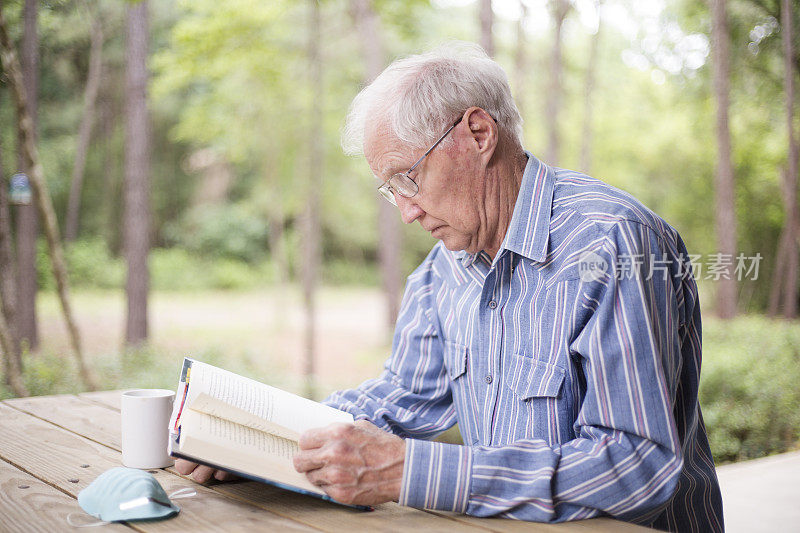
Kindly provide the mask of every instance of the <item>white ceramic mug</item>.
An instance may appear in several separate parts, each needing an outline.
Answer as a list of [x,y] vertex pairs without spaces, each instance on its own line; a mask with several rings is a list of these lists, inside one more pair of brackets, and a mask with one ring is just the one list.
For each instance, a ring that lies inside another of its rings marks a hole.
[[124,466],[141,469],[170,467],[174,462],[168,453],[169,423],[175,392],[161,389],[136,389],[123,392],[121,399],[121,426],[122,460]]

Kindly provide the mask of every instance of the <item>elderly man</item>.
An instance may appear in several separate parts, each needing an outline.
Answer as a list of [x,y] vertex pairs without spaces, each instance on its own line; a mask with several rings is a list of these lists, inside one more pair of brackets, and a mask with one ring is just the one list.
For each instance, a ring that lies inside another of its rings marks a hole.
[[[325,402],[356,416],[356,426],[335,425],[303,434],[295,466],[335,499],[364,505],[394,500],[406,506],[546,522],[574,520],[606,515],[671,531],[722,531],[721,497],[697,397],[701,356],[700,306],[684,244],[675,230],[629,195],[583,174],[549,166],[522,149],[520,119],[503,70],[476,46],[454,44],[395,62],[357,96],[350,110],[343,143],[348,152],[362,152],[380,184],[379,192],[398,208],[404,223],[417,222],[440,241],[408,280],[389,359],[381,376],[355,389],[333,393]],[[427,441],[458,421],[464,445]]]

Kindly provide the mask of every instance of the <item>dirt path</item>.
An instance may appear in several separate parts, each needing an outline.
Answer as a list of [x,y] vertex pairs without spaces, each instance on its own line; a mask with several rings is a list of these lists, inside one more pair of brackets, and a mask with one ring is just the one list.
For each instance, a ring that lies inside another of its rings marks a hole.
[[[176,356],[193,355],[199,358],[210,352],[218,352],[222,361],[244,362],[264,375],[275,373],[292,388],[299,388],[301,381],[304,318],[299,290],[293,287],[286,289],[265,289],[249,292],[153,293],[151,300],[150,321],[152,345],[155,350]],[[358,288],[325,288],[319,294],[317,374],[321,392],[355,385],[378,374],[389,351],[390,336],[385,325],[384,310],[379,290]],[[83,292],[74,294],[74,305],[88,358],[118,352],[123,334],[125,302],[121,291]],[[39,301],[41,349],[55,353],[68,353],[68,341],[54,295],[42,294]]]

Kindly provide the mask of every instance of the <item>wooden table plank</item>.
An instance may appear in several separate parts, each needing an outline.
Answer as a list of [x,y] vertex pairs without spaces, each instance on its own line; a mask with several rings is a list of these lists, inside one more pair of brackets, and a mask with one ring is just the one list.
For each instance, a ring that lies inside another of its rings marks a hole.
[[121,394],[124,390],[116,390],[112,391],[101,391],[81,393],[77,396],[81,398],[110,407],[118,411],[121,409]]
[[[49,485],[5,462],[0,459],[0,531],[8,533],[24,532],[29,533],[49,533],[71,529],[65,518],[71,513],[83,514],[88,520],[79,522],[80,516],[75,516],[74,520],[78,523],[94,522],[96,519],[85,514],[75,500]],[[96,526],[92,531],[129,532],[133,530],[122,524],[109,524],[102,526]]]
[[[113,467],[121,465],[121,456],[119,452],[69,432],[44,421],[0,403],[0,458],[12,464],[69,495],[74,497],[101,473]],[[167,493],[186,487],[196,488],[198,496],[176,501],[182,512],[173,519],[156,522],[133,522],[128,524],[140,531],[237,531],[250,532],[254,529],[269,527],[289,531],[313,531],[310,527],[282,517],[236,499],[229,498],[207,487],[200,486],[185,478],[155,469],[154,474]]]
[[121,451],[121,439],[120,414],[107,406],[96,404],[75,396],[64,395],[62,396],[46,396],[22,398],[5,400],[5,404],[30,414],[119,451]]
[[435,514],[445,517],[449,517],[461,523],[478,525],[491,529],[492,531],[514,533],[518,532],[533,533],[561,533],[570,532],[615,533],[619,532],[642,533],[653,533],[654,530],[637,525],[608,518],[598,518],[554,524],[547,524],[497,518],[479,518],[461,514],[436,511]]
[[247,482],[245,483],[223,483],[216,486],[216,490],[268,506],[274,512],[326,531],[337,532],[351,530],[355,531],[396,532],[485,532],[489,530],[480,523],[471,525],[454,521],[419,510],[390,503],[379,505],[372,513],[351,509],[311,497],[305,496],[260,483]]

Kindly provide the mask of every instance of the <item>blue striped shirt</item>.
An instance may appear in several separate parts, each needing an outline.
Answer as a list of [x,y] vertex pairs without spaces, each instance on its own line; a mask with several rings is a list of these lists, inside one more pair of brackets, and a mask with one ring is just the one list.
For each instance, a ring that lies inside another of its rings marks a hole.
[[[450,252],[439,242],[408,280],[389,358],[382,375],[353,389],[334,393],[325,402],[408,439],[399,503],[415,507],[544,522],[584,519],[604,515],[672,531],[722,531],[722,501],[697,397],[701,359],[701,321],[698,297],[685,247],[677,231],[629,195],[587,175],[548,166],[529,155],[511,223],[497,256]],[[458,422],[464,446],[427,440]]]

